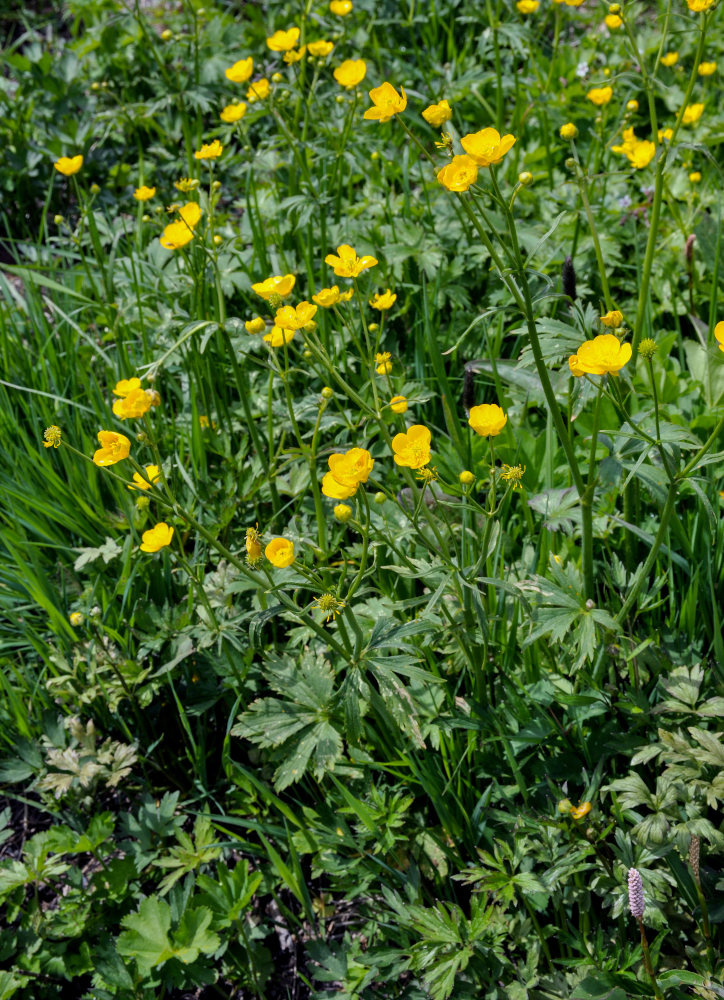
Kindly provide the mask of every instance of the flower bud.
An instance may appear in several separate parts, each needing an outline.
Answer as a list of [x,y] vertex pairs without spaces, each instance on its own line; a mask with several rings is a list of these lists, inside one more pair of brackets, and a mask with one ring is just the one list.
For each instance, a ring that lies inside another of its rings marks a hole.
[[326,386],[321,389],[321,395],[323,399],[328,400],[332,399],[334,396],[334,390],[330,387]]
[[223,243],[223,239],[219,234],[215,234],[213,238],[213,241],[214,245],[219,246]]
[[657,344],[652,338],[645,338],[640,343],[638,348],[640,356],[645,360],[651,360],[657,350]]
[[63,224],[65,220],[63,216],[59,214],[56,214],[53,219],[54,223],[55,224],[59,226]]
[[368,327],[369,332],[375,332],[379,329],[379,325],[376,323],[370,323]]
[[220,190],[221,186],[221,182],[218,180],[214,180],[211,185],[211,190],[216,191]]
[[617,3],[612,3],[614,4],[610,4],[608,10],[609,14],[616,15],[620,14],[621,10],[621,6]]
[[[578,130],[575,124],[569,122],[560,127],[559,134],[565,140],[573,140],[579,135]],[[568,162],[565,163],[568,167]]]
[[307,349],[308,350],[304,350],[303,355],[304,360],[308,360],[312,359],[313,355],[311,351]]
[[97,81],[93,81],[90,86],[91,91],[96,91],[100,90],[100,85]]
[[380,154],[378,150],[374,150],[371,154],[370,158],[374,161],[378,160],[380,158]]
[[572,172],[576,172],[578,165],[574,157],[570,157],[565,160],[565,168]]
[[146,223],[150,222],[151,218],[151,216],[146,213],[147,214],[142,215],[142,222]]
[[639,109],[639,103],[636,99],[632,99],[627,102],[626,107],[627,111],[635,112]]
[[518,180],[520,184],[526,187],[530,185],[533,180],[533,174],[529,171],[524,171],[518,174]]
[[334,507],[334,515],[337,521],[341,523],[346,523],[351,519],[353,512],[351,508],[346,504],[340,503]]
[[275,83],[279,83],[282,82],[283,78],[282,74],[278,72],[276,72],[271,76],[271,81]]
[[385,493],[380,491],[375,494],[373,498],[373,502],[378,505],[384,504],[387,499]]
[[96,195],[100,193],[101,189],[99,185],[95,183],[93,183],[90,187],[90,192],[92,195]]
[[165,29],[161,34],[161,39],[165,42],[169,42],[173,37],[173,32],[169,29]]
[[459,475],[459,480],[462,485],[467,486],[472,485],[475,481],[475,476],[471,471],[467,470],[462,470]]

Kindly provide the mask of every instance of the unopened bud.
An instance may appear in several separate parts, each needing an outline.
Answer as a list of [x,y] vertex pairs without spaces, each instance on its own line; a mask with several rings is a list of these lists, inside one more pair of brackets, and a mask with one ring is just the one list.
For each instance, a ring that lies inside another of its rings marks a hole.
[[328,400],[332,399],[334,395],[334,390],[330,387],[326,386],[321,389],[321,395],[323,399]]
[[375,504],[380,505],[384,504],[387,499],[385,493],[380,491],[374,494],[373,500]]
[[645,360],[651,360],[657,350],[657,344],[652,338],[645,338],[640,342],[638,350],[641,357]]
[[53,218],[54,224],[59,226],[63,224],[65,220],[63,216],[59,214],[55,214],[54,219]]
[[527,187],[533,182],[533,174],[529,171],[524,171],[518,174],[518,180],[520,184]]
[[214,245],[219,246],[223,243],[223,239],[219,234],[215,234],[213,238],[213,241]]
[[467,486],[472,485],[475,481],[475,477],[472,472],[467,470],[462,470],[459,475],[459,480],[462,485]]
[[353,512],[349,506],[345,504],[339,504],[334,507],[334,515],[337,521],[341,523],[346,523],[351,519]]
[[276,72],[272,75],[271,79],[273,83],[278,83],[282,82],[283,78],[282,74],[278,72]]

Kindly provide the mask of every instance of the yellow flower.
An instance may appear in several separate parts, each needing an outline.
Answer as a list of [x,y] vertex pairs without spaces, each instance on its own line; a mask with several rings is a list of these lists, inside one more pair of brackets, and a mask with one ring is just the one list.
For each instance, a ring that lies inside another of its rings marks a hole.
[[428,106],[421,114],[425,121],[433,127],[438,128],[451,119],[452,115],[452,111],[448,100],[443,100],[438,103]]
[[[307,46],[302,46],[298,49],[292,49],[284,53],[283,58],[284,62],[288,65],[292,65],[300,61],[305,55],[307,50]],[[281,74],[275,73],[272,77],[273,82],[280,82],[282,78]]]
[[477,181],[479,168],[476,162],[466,154],[453,156],[453,160],[437,172],[437,181],[448,190],[458,192],[466,191]]
[[376,293],[373,298],[368,301],[371,307],[380,311],[384,311],[389,310],[397,299],[397,295],[388,288],[384,293]]
[[335,285],[330,288],[323,288],[317,294],[312,296],[312,300],[319,306],[323,308],[330,308],[340,301],[340,291],[338,286]]
[[600,320],[603,325],[610,328],[614,328],[620,326],[623,321],[623,316],[621,312],[617,310],[611,310],[600,317]]
[[582,5],[585,0],[564,0],[566,6],[578,7]]
[[336,248],[338,256],[330,254],[325,257],[325,263],[332,267],[336,276],[341,277],[356,277],[365,270],[375,266],[378,262],[376,258],[368,255],[358,257],[355,250],[349,245],[342,245]]
[[580,804],[575,808],[571,809],[570,814],[574,820],[578,820],[586,816],[591,811],[592,807],[591,803],[586,801]]
[[296,330],[292,329],[283,329],[275,324],[269,333],[265,334],[263,339],[273,347],[279,347],[290,342],[294,338]]
[[333,74],[334,78],[339,85],[347,89],[351,89],[356,86],[365,78],[366,72],[366,62],[362,59],[353,60],[349,59],[343,62],[334,70]]
[[632,99],[627,102],[626,107],[628,111],[634,112],[638,111],[639,107],[639,103],[636,99]]
[[660,128],[658,131],[658,140],[661,144],[665,141],[670,141],[673,136],[673,128],[666,128],[662,130]]
[[692,184],[701,182],[702,177],[701,172],[697,171],[693,171],[688,174],[689,180]]
[[[627,343],[620,343],[617,337],[612,334],[603,334],[583,343],[573,357],[577,358],[575,365],[582,373],[597,375],[613,374],[618,375],[621,368],[628,363],[632,355],[632,346]],[[569,367],[573,368],[569,360]]]
[[638,169],[645,168],[655,155],[656,149],[654,142],[647,140],[640,140],[635,136],[633,126],[623,130],[623,141],[621,145],[611,147],[613,152],[622,153],[626,155],[630,163]]
[[296,279],[294,275],[288,274],[283,276],[272,276],[259,283],[252,284],[252,290],[264,300],[269,301],[273,296],[277,296],[282,299],[288,297],[291,293],[295,285]]
[[259,100],[264,100],[269,96],[270,86],[268,79],[264,78],[261,78],[250,85],[246,95],[249,102],[253,103]]
[[51,425],[50,427],[46,428],[43,435],[44,439],[43,443],[45,448],[53,447],[57,449],[61,442],[61,429],[56,425]]
[[511,133],[501,137],[497,130],[493,128],[486,128],[477,132],[464,136],[461,140],[461,144],[466,153],[480,166],[485,167],[499,163],[517,140]]
[[485,437],[497,436],[502,430],[507,422],[507,416],[501,407],[496,404],[481,404],[470,409],[468,422],[475,433]]
[[335,453],[329,456],[328,462],[330,471],[324,475],[322,483],[322,493],[331,499],[346,500],[355,494],[360,484],[366,483],[374,465],[374,460],[366,449],[354,448],[344,453]]
[[95,451],[92,462],[101,467],[110,466],[128,457],[130,450],[130,440],[124,435],[109,431],[99,431],[98,438],[101,448]]
[[392,411],[397,414],[404,414],[408,408],[407,398],[403,395],[396,395],[390,399],[389,404]]
[[381,375],[385,375],[390,373],[393,367],[391,360],[391,354],[387,351],[382,353],[377,353],[375,360],[377,366],[376,368],[376,372]]
[[170,545],[174,534],[174,528],[163,522],[159,522],[153,528],[143,532],[142,537],[141,551],[152,553],[158,552],[162,548]]
[[324,618],[328,621],[340,614],[346,605],[345,601],[340,601],[332,593],[326,593],[316,598],[312,603],[312,608],[322,612]]
[[55,169],[64,176],[71,176],[79,172],[83,164],[84,160],[83,155],[79,154],[72,157],[61,157],[53,164]]
[[230,104],[225,106],[220,113],[220,119],[226,123],[235,123],[242,119],[246,113],[247,107],[246,103],[241,102]]
[[114,401],[112,409],[114,414],[122,420],[143,416],[150,409],[151,403],[151,399],[145,390],[141,388],[136,388],[126,395]]
[[512,466],[504,464],[501,469],[500,476],[505,481],[511,483],[513,490],[518,489],[522,489],[522,478],[526,470],[526,466]]
[[528,14],[535,13],[539,6],[539,0],[517,0],[516,7],[521,14]]
[[430,459],[431,431],[423,425],[412,425],[406,433],[398,433],[392,440],[392,447],[394,454],[394,461],[399,466],[415,469],[420,469],[428,464]]
[[144,202],[154,197],[156,193],[156,187],[150,187],[143,185],[134,190],[133,197],[140,202]]
[[467,470],[462,470],[459,475],[459,480],[462,486],[468,486],[472,485],[475,481],[475,476],[471,471]]
[[619,28],[623,23],[622,19],[619,15],[613,14],[608,14],[604,19],[605,25],[611,30],[615,30]]
[[334,47],[333,43],[325,40],[317,40],[319,41],[309,43],[307,47],[309,54],[315,57],[325,57],[331,53]]
[[203,144],[199,150],[194,152],[194,157],[198,160],[216,159],[223,153],[223,147],[219,140],[215,139],[210,144]]
[[176,189],[183,193],[187,193],[199,187],[199,180],[195,178],[181,178],[177,181],[173,183]]
[[703,12],[709,10],[714,4],[716,0],[687,0],[688,9],[694,12]]
[[383,123],[405,110],[408,102],[403,88],[400,88],[400,95],[389,82],[384,82],[382,85],[369,91],[369,96],[374,106],[364,112],[363,118],[367,120],[374,120]]
[[565,140],[574,140],[578,135],[578,130],[575,124],[569,122],[560,127],[559,134]]
[[345,16],[351,12],[353,8],[352,0],[330,0],[329,9],[331,13],[340,16]]
[[166,226],[160,239],[161,245],[170,250],[178,249],[189,243],[193,238],[193,231],[201,217],[201,210],[198,204],[191,201],[178,210],[180,219]]
[[666,67],[672,67],[678,62],[679,56],[678,51],[673,51],[671,52],[667,52],[660,60],[662,65]]
[[297,26],[286,30],[278,30],[271,36],[266,39],[267,46],[271,51],[278,52],[286,52],[295,47],[299,38],[300,30]]
[[587,92],[586,96],[595,106],[605,106],[611,99],[614,91],[610,85],[607,85],[599,88],[593,88]]
[[570,373],[572,375],[575,377],[580,377],[584,375],[585,371],[580,367],[577,355],[571,355],[568,360]]
[[709,76],[715,74],[717,67],[717,63],[713,60],[708,62],[703,62],[698,65],[697,71],[699,76]]
[[724,351],[724,321],[721,321],[716,324],[714,331],[714,335],[717,342],[720,350]]
[[296,307],[288,306],[284,306],[277,310],[275,317],[275,325],[279,327],[283,330],[290,330],[295,331],[304,327],[312,318],[316,313],[318,307],[305,300],[299,303]]
[[133,478],[135,485],[128,485],[128,490],[149,490],[152,484],[154,484],[160,479],[160,470],[158,466],[154,465],[149,465],[145,467],[145,478],[138,473],[133,473]]
[[135,378],[121,380],[118,382],[112,391],[114,395],[121,397],[125,397],[135,390],[140,389],[141,385],[141,379],[133,377]]
[[245,544],[247,556],[247,562],[252,566],[256,565],[261,557],[261,552],[260,536],[257,523],[256,527],[250,527],[246,529]]
[[247,333],[252,334],[250,335],[261,333],[265,330],[266,325],[264,319],[258,316],[250,320],[245,322],[245,326]]
[[237,63],[225,70],[225,74],[226,78],[235,83],[244,83],[251,77],[253,70],[253,58],[249,57],[236,62]]
[[565,815],[570,813],[574,807],[568,798],[558,801],[557,809],[560,814]]
[[69,621],[72,627],[77,627],[83,624],[84,619],[84,615],[80,612],[72,612],[69,616]]
[[269,562],[277,568],[285,568],[291,565],[294,560],[294,543],[291,541],[282,537],[278,537],[271,540],[265,547],[265,555]]
[[695,103],[686,106],[682,120],[682,124],[687,125],[696,123],[700,118],[704,109],[704,103]]

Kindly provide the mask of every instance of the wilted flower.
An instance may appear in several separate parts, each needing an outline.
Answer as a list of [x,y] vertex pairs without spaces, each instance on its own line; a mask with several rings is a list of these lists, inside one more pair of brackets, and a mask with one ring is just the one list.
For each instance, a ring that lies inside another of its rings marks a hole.
[[519,466],[521,465],[512,466],[504,464],[501,469],[500,475],[503,480],[511,483],[513,489],[522,489],[522,478],[526,470],[526,466]]
[[253,70],[253,58],[249,57],[236,62],[237,63],[225,70],[225,75],[231,82],[238,83],[244,83],[251,77]]
[[431,434],[430,430],[423,425],[412,425],[406,433],[397,434],[392,440],[392,447],[394,454],[394,461],[399,466],[415,469],[419,469],[428,464],[430,460]]
[[363,271],[372,267],[378,263],[377,259],[371,256],[358,257],[355,250],[349,245],[342,245],[337,248],[337,256],[330,254],[325,257],[325,262],[333,268],[335,275],[342,277],[356,277]]
[[61,157],[53,164],[55,169],[64,176],[71,176],[79,172],[83,165],[84,159],[83,155],[79,154],[72,157]]
[[575,820],[583,819],[592,809],[592,803],[586,801],[573,808],[570,812],[571,817]]
[[334,70],[333,75],[337,83],[341,86],[350,89],[356,86],[365,78],[366,72],[366,62],[362,59],[353,60],[349,59],[343,62]]
[[176,189],[183,193],[187,193],[199,187],[199,180],[196,178],[181,178],[177,181],[173,183]]
[[428,106],[421,114],[425,121],[433,127],[438,128],[451,119],[452,115],[452,111],[448,100],[443,100],[438,103]]
[[247,107],[246,103],[241,102],[230,104],[225,106],[220,113],[220,119],[226,123],[235,123],[242,119],[246,113]]
[[507,422],[507,416],[501,407],[496,404],[481,404],[470,409],[468,422],[474,431],[481,436],[488,437],[497,436],[502,430]]
[[245,544],[247,556],[247,562],[251,567],[255,567],[261,558],[262,551],[260,541],[261,536],[258,530],[258,523],[256,527],[250,527],[246,529],[245,538]]
[[95,451],[92,462],[101,467],[110,466],[128,457],[130,450],[130,440],[124,435],[109,431],[99,431],[98,438],[101,448]]
[[170,545],[174,534],[174,528],[163,522],[159,522],[153,528],[146,531],[142,534],[142,543],[140,546],[141,551],[152,553],[158,552],[162,548]]
[[375,120],[383,123],[388,121],[397,114],[405,110],[408,102],[403,88],[400,88],[400,95],[389,82],[384,82],[382,85],[369,91],[369,96],[373,103],[373,107],[364,112],[364,120]]
[[77,627],[83,624],[84,619],[84,615],[80,612],[76,611],[77,612],[72,612],[69,616],[69,621],[72,627]]
[[297,27],[293,27],[287,30],[278,30],[271,36],[266,39],[267,46],[271,51],[278,52],[285,52],[295,47],[297,43],[301,30]]
[[478,166],[486,167],[499,163],[516,142],[516,138],[511,134],[501,136],[496,129],[490,127],[465,136],[461,140],[461,144],[466,153],[473,159]]
[[57,449],[61,442],[61,429],[56,425],[51,425],[50,427],[46,428],[43,435],[44,439],[43,443],[45,448],[53,447]]
[[324,617],[327,621],[331,618],[335,617],[340,614],[346,605],[344,601],[340,601],[332,593],[325,593],[315,599],[312,605],[312,609],[321,611]]
[[593,88],[587,92],[586,96],[595,106],[605,106],[611,99],[613,94],[613,90],[611,86],[607,85],[599,88]]
[[140,202],[144,202],[154,197],[156,193],[156,187],[150,187],[143,185],[134,190],[133,197]]
[[371,307],[380,311],[385,311],[391,308],[398,296],[388,288],[384,293],[377,293],[368,301]]
[[477,181],[479,168],[476,162],[469,155],[455,155],[451,162],[447,164],[437,172],[437,181],[448,190],[458,192],[466,191]]
[[645,360],[651,360],[657,350],[657,344],[652,338],[645,338],[641,340],[638,348],[639,354]]

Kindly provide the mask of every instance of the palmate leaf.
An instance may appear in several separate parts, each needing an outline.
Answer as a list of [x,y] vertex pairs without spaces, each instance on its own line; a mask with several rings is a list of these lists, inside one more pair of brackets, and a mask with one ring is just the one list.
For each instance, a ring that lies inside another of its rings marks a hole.
[[219,937],[208,929],[212,919],[212,912],[206,907],[191,908],[184,911],[175,932],[171,932],[172,911],[168,903],[155,897],[147,897],[141,901],[138,912],[127,915],[121,922],[125,929],[118,938],[117,949],[121,956],[135,959],[139,972],[146,975],[154,968],[173,958],[187,965],[196,961],[201,953],[211,954],[219,947]]
[[268,697],[255,700],[241,716],[230,733],[248,740],[263,748],[275,750],[274,759],[283,759],[274,776],[276,789],[282,789],[301,778],[308,768],[319,778],[325,771],[333,769],[342,752],[342,736],[333,720],[335,695],[334,674],[328,662],[307,650],[298,664],[289,658],[270,657],[269,682],[283,697],[278,698]]

